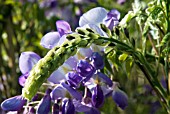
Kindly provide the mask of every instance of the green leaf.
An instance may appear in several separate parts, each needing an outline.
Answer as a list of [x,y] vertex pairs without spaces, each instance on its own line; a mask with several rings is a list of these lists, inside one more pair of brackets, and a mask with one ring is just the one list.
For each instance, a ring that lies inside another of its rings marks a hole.
[[129,55],[124,53],[120,55],[118,59],[121,61],[125,61],[128,56]]
[[160,46],[164,46],[166,44],[170,41],[170,32],[168,32],[163,38],[161,42]]
[[154,20],[157,19],[158,15],[162,10],[162,8],[160,7],[155,7],[154,9],[150,14],[150,15]]
[[127,26],[127,23],[131,21],[135,16],[135,15],[133,11],[129,11],[120,22],[120,26],[125,27]]

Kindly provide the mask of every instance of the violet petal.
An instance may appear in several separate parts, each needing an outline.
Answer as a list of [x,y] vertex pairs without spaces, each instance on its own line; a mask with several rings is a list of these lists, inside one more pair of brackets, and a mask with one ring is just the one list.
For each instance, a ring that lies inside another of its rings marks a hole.
[[75,107],[75,110],[78,112],[86,112],[90,110],[92,108],[88,106],[87,106],[83,103],[78,100],[74,99],[73,98],[73,103]]
[[27,78],[28,78],[29,74],[30,73],[28,73],[21,75],[19,78],[19,84],[22,86],[24,86]]
[[66,76],[67,82],[68,82],[70,86],[74,87],[78,87],[83,78],[81,76],[80,77],[78,73],[74,72],[70,72],[66,74]]
[[82,99],[82,96],[79,92],[72,88],[68,85],[66,83],[62,82],[61,84],[66,90],[67,88],[67,91],[71,94],[69,95],[73,95],[71,96],[77,99],[80,100]]
[[71,99],[64,99],[62,107],[62,114],[75,114],[75,108]]
[[97,85],[92,92],[92,101],[95,107],[98,108],[102,106],[104,102],[104,97],[103,92],[100,86],[100,85],[97,84]]
[[61,37],[62,35],[63,37],[63,35],[71,32],[71,28],[68,22],[67,22],[63,20],[59,20],[57,21],[56,22],[56,26],[58,31]]
[[122,109],[124,110],[127,106],[128,104],[128,95],[127,97],[126,93],[119,89],[117,89],[112,92],[112,97],[115,102],[117,105],[118,106]]
[[41,114],[45,113],[48,114],[50,112],[51,102],[50,91],[52,90],[47,90],[45,96],[43,97],[38,105],[37,112],[37,114]]
[[112,80],[106,75],[100,72],[97,73],[97,74],[103,81],[104,82],[110,86],[110,88],[113,84]]
[[18,96],[17,96],[7,99],[1,103],[1,108],[6,111],[17,111],[23,108],[23,107],[27,100],[25,99],[20,95]]
[[96,108],[92,107],[91,110],[90,110],[84,113],[87,114],[101,114],[99,110]]
[[85,77],[84,81],[86,82],[87,81],[94,75],[95,71],[94,67],[89,63],[85,60],[80,60],[77,65],[76,71],[82,76]]
[[66,93],[65,87],[64,89],[62,86],[56,86],[52,91],[50,94],[52,99],[52,100],[56,100],[61,98],[61,99],[65,97]]

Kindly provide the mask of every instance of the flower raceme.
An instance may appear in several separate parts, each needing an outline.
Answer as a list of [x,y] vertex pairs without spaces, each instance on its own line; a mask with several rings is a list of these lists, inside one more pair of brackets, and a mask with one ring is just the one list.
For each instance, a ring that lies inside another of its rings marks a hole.
[[[61,57],[59,57],[63,63],[55,70],[53,72],[48,78],[49,86],[46,92],[40,101],[29,108],[33,110],[37,106],[36,113],[49,113],[51,108],[53,113],[58,113],[62,112],[64,114],[79,112],[83,112],[86,114],[90,114],[95,113],[100,114],[99,108],[104,105],[104,99],[108,96],[112,94],[112,97],[115,102],[121,109],[125,109],[127,105],[127,95],[123,92],[115,90],[113,89],[115,88],[112,80],[102,71],[105,66],[104,61],[104,55],[105,47],[92,44],[89,48],[79,48],[76,54],[71,56],[69,55]],[[90,10],[84,14],[80,18],[79,25],[81,26],[76,29],[85,29],[87,28],[95,31],[96,34],[103,36],[107,36],[105,32],[99,27],[99,24],[104,24],[111,30],[119,23],[120,13],[114,9],[109,12],[106,9],[99,7]],[[66,21],[60,20],[56,22],[56,26],[58,31],[50,32],[43,36],[40,43],[42,46],[48,49],[57,49],[65,44],[68,40],[66,36],[71,33],[79,34],[72,31],[70,25]],[[31,70],[39,61],[43,61],[40,56],[33,52],[23,52],[20,57],[19,62],[20,69],[23,75],[19,79],[20,85],[24,86],[26,82],[28,87],[27,77],[28,78]],[[22,109],[26,102],[25,95],[17,96],[8,99],[4,101],[1,105],[2,109],[8,111],[17,111]],[[61,50],[56,52],[60,54],[65,52]],[[53,53],[48,53],[49,55],[53,55]],[[64,58],[69,58],[65,61]],[[29,83],[34,83],[33,81]],[[24,87],[24,92],[26,88]],[[29,102],[34,102],[33,100]],[[121,97],[122,99],[118,98]]]

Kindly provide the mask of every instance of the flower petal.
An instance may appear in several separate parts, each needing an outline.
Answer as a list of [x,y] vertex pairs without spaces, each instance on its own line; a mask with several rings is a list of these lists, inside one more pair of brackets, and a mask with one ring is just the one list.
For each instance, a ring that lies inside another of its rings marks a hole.
[[50,112],[51,102],[50,91],[52,91],[48,89],[46,92],[45,96],[43,97],[38,105],[37,112],[37,114],[45,114],[43,113],[48,114]]
[[76,70],[82,77],[85,77],[84,81],[86,82],[87,81],[94,75],[95,71],[94,67],[87,61],[85,60],[80,60],[77,65]]
[[119,24],[120,14],[121,13],[117,10],[116,9],[112,9],[107,15],[107,16],[103,21],[103,22],[106,26],[107,27],[111,30],[113,29],[113,27]]
[[66,90],[67,88],[67,91],[71,94],[69,95],[73,95],[71,96],[77,99],[80,100],[82,99],[82,96],[79,92],[72,88],[68,85],[66,83],[62,82],[61,84]]
[[75,114],[75,108],[71,99],[64,99],[62,105],[62,114]]
[[107,76],[104,74],[100,72],[97,73],[97,74],[103,81],[104,82],[106,83],[111,87],[113,84],[112,80]]
[[119,89],[117,89],[112,92],[112,97],[113,99],[117,105],[118,106],[122,109],[125,109],[127,107],[128,103],[128,95],[127,97],[126,93]]
[[101,114],[99,110],[96,108],[92,107],[91,110],[90,110],[84,113],[87,114]]
[[63,65],[65,65],[65,64],[71,68],[71,70],[74,70],[76,68],[78,60],[73,56],[72,56],[70,57],[69,57]]
[[56,86],[52,91],[50,94],[50,95],[52,99],[52,100],[56,100],[61,98],[61,99],[65,97],[66,93],[66,89],[64,88],[60,85],[58,86]]
[[22,52],[19,59],[19,67],[23,75],[24,74],[25,74],[29,72],[32,68],[41,58],[39,55],[33,52]]
[[1,103],[1,108],[6,111],[17,111],[21,109],[24,105],[26,102],[26,100],[20,95],[21,96],[17,96],[7,99]]
[[87,106],[83,103],[78,100],[74,99],[73,98],[73,103],[75,107],[75,110],[78,112],[86,112],[90,110],[92,108],[88,106]]
[[56,46],[60,39],[60,34],[57,32],[50,32],[46,34],[42,37],[40,44],[41,45],[45,48],[50,49],[51,49]]
[[28,73],[21,75],[19,78],[19,84],[22,86],[24,86],[27,78],[28,78],[29,74],[30,73]]
[[61,37],[62,35],[63,37],[63,35],[71,32],[71,28],[68,22],[67,22],[63,20],[59,20],[57,21],[56,22],[56,26],[58,31]]
[[48,81],[52,82],[53,83],[60,83],[60,81],[65,80],[65,76],[61,71],[60,69],[62,68],[59,68],[53,72],[48,79]]
[[94,24],[99,25],[97,24],[102,23],[103,19],[106,17],[107,13],[107,12],[104,8],[100,7],[96,7],[98,8],[94,8],[83,14],[80,18],[79,22],[79,26],[83,26],[87,24]]
[[79,74],[75,72],[71,71],[72,72],[68,72],[66,75],[66,77],[68,84],[72,87],[76,87],[77,88],[81,82],[83,78],[84,77],[79,76]]
[[92,53],[92,49],[88,48],[80,48],[77,52],[75,56],[74,57],[78,60],[84,59],[88,57],[90,57],[93,52]]
[[94,24],[87,24],[81,27],[77,27],[76,29],[84,29],[89,28],[93,30],[102,36],[107,36],[104,34],[106,34],[103,30],[96,25]]
[[92,65],[97,69],[103,69],[104,67],[104,60],[102,56],[97,52],[95,52],[90,56],[92,57],[90,57],[92,61]]
[[96,84],[98,85],[93,89],[92,94],[92,102],[95,107],[98,108],[102,106],[104,102],[104,95],[100,85]]
[[54,46],[61,46],[64,42],[68,41],[66,37],[66,35],[63,35],[59,40],[57,44]]

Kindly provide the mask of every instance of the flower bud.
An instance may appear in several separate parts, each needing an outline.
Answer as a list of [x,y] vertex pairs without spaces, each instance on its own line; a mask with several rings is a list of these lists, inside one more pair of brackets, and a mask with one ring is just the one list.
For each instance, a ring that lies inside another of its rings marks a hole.
[[20,95],[18,96],[17,96],[7,99],[1,103],[1,108],[6,111],[19,111],[22,107],[23,109],[23,107],[27,100],[25,99]]
[[119,89],[117,89],[112,92],[112,97],[113,99],[117,105],[118,106],[122,109],[125,109],[127,107],[128,103],[128,95],[127,97],[126,93]]
[[103,69],[104,65],[104,60],[102,56],[97,52],[94,52],[94,54],[93,52],[91,56],[92,64],[94,67],[94,68],[99,69]]
[[49,88],[46,92],[45,96],[42,98],[38,106],[37,110],[37,114],[41,114],[46,113],[46,114],[50,112],[51,103],[51,99],[50,94],[51,90]]

